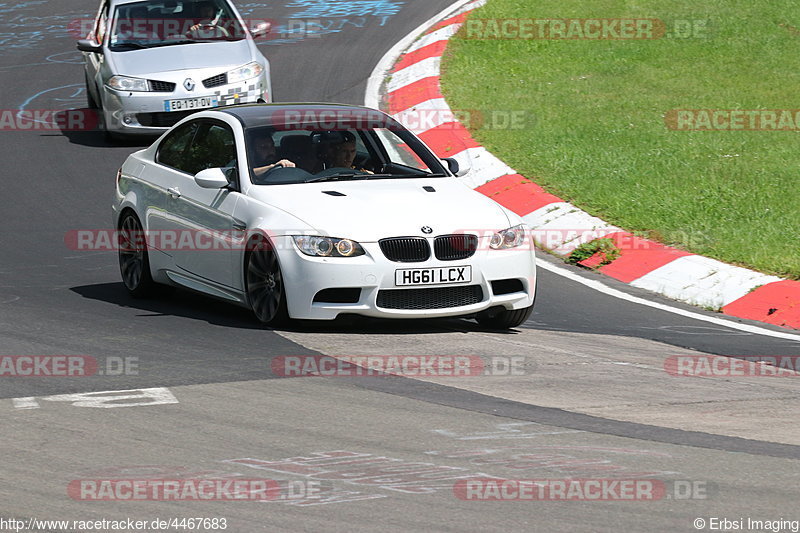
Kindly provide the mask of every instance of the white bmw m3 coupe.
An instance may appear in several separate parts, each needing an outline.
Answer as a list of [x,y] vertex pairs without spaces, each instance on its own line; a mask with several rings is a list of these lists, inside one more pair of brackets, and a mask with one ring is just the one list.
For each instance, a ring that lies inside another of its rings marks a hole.
[[256,104],[201,111],[182,120],[146,149],[131,154],[118,172],[112,217],[120,239],[119,256],[122,278],[130,294],[143,297],[160,284],[184,287],[251,308],[261,323],[275,325],[289,318],[331,320],[344,313],[389,318],[472,316],[489,328],[516,328],[531,315],[536,287],[535,255],[529,230],[520,217],[460,182],[457,161],[440,159],[415,136],[387,114],[363,107],[323,104]]

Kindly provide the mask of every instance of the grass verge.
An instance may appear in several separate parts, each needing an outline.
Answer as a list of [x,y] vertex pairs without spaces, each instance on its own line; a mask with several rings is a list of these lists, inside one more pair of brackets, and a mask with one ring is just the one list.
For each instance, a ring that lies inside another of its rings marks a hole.
[[489,119],[471,131],[476,139],[506,163],[552,192],[613,224],[659,237],[662,242],[720,260],[800,280],[800,123],[793,131],[759,130],[675,131],[664,120],[671,110],[779,110],[800,108],[797,101],[800,73],[793,60],[800,56],[800,12],[790,0],[701,0],[689,3],[672,0],[595,0],[491,0],[470,19],[590,19],[595,18],[660,19],[671,37],[644,40],[550,39],[474,39],[481,34],[465,26],[451,42],[443,61],[442,89],[452,109],[481,111],[484,117],[524,110],[534,117],[518,127],[494,127]]

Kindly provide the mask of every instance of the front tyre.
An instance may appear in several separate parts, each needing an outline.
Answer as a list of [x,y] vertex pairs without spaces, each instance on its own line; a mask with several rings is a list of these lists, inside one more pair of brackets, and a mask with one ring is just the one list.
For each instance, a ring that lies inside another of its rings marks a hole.
[[152,278],[144,231],[138,218],[131,212],[127,212],[123,217],[120,225],[119,242],[119,256],[120,270],[123,282],[130,295],[135,298],[141,298],[150,295],[155,287],[155,283]]
[[490,329],[508,329],[515,328],[527,321],[531,314],[533,309],[533,304],[529,307],[515,310],[511,310],[492,308],[481,312],[476,315],[476,320],[480,325]]
[[274,326],[286,322],[288,315],[285,287],[277,255],[270,243],[266,240],[252,241],[247,257],[245,274],[247,301],[258,320],[266,325]]

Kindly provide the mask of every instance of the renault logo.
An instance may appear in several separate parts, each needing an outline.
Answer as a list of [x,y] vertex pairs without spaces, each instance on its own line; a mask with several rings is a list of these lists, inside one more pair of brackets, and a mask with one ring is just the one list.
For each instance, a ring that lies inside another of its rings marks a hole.
[[423,226],[421,229],[422,232],[426,234],[430,234],[434,231],[433,230],[431,227],[427,226]]
[[184,82],[183,84],[187,91],[192,91],[195,87],[195,82],[191,78],[187,78]]

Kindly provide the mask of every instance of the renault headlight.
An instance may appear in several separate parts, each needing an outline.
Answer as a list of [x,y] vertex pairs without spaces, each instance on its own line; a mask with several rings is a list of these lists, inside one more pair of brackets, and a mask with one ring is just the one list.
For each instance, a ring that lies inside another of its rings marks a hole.
[[228,83],[232,83],[257,77],[264,71],[264,67],[256,62],[251,62],[251,63],[227,72],[227,79]]
[[122,91],[141,92],[145,92],[150,91],[148,81],[145,79],[122,76],[117,75],[110,78],[107,83],[108,86],[114,89]]

